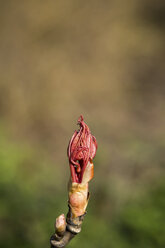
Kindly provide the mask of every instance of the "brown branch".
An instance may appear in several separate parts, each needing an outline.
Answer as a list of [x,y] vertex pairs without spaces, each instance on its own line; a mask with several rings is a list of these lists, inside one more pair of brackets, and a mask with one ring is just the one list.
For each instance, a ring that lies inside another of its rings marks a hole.
[[76,217],[74,217],[70,205],[68,205],[69,209],[66,220],[66,223],[64,215],[60,215],[56,220],[55,227],[55,232],[51,237],[50,241],[51,245],[51,248],[61,248],[66,246],[72,238],[76,236],[77,234],[81,232],[81,227],[86,211],[83,215]]

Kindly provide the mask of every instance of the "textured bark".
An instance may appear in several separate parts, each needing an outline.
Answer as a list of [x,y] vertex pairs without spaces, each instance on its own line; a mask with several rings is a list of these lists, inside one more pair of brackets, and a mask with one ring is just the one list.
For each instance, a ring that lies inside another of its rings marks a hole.
[[69,241],[79,233],[81,232],[81,227],[84,217],[86,213],[86,212],[82,215],[77,217],[73,217],[73,215],[70,206],[69,207],[68,205],[69,209],[66,220],[66,225],[63,230],[59,231],[56,227],[55,234],[52,235],[50,240],[51,246],[51,248],[55,248],[64,247],[69,243]]

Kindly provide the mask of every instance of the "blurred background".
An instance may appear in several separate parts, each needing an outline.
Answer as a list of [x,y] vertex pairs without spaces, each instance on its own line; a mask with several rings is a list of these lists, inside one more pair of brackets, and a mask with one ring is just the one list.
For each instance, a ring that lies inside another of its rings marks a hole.
[[54,222],[57,216],[63,213],[67,213],[67,184],[70,172],[66,152],[69,140],[77,126],[77,119],[82,113],[86,122],[97,139],[99,148],[95,160],[95,177],[90,184],[91,197],[88,207],[88,213],[84,221],[81,234],[71,241],[68,247],[113,248],[165,248],[165,169],[165,11],[165,2],[161,0],[143,0],[128,1],[116,0],[88,1],[72,0],[68,1],[42,0],[13,0],[4,1],[0,0],[0,234],[0,247],[7,248],[22,248],[49,247],[49,239],[54,230]]

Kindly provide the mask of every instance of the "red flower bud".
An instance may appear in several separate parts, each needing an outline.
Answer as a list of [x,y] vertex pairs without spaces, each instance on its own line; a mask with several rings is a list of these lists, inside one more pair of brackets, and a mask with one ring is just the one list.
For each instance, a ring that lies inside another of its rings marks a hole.
[[97,148],[97,143],[95,137],[91,135],[90,129],[89,128],[85,123],[83,120],[83,116],[79,116],[78,123],[80,127],[80,131],[75,131],[69,143],[68,148],[68,155],[71,173],[72,182],[81,183],[83,176],[85,170],[88,163],[88,162],[92,162],[92,160],[95,156]]

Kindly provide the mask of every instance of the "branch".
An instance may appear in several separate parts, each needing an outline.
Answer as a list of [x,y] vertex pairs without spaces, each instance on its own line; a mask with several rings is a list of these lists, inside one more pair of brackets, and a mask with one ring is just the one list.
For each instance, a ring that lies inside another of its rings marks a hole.
[[85,213],[82,215],[74,218],[71,209],[69,205],[69,210],[67,216],[66,222],[65,223],[65,218],[63,214],[59,216],[56,220],[55,227],[55,234],[53,234],[50,240],[51,246],[51,248],[61,248],[66,246],[72,238],[76,236],[77,234],[81,232],[81,227],[84,217],[86,213]]

